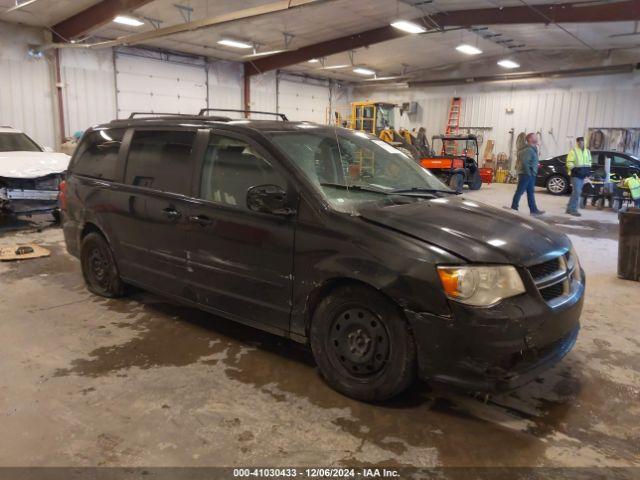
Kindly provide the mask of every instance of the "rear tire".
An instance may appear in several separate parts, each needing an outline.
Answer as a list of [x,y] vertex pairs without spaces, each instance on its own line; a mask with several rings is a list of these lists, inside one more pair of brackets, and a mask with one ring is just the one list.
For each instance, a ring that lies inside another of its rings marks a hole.
[[100,234],[96,232],[91,232],[85,236],[82,242],[80,256],[83,276],[88,289],[93,293],[102,296],[110,298],[115,298],[124,295],[124,284],[120,278],[113,254],[107,240]]
[[414,381],[416,369],[416,347],[408,325],[396,306],[375,290],[363,286],[353,285],[338,288],[320,302],[313,316],[310,331],[310,341],[313,354],[321,374],[329,385],[342,394],[362,401],[375,402],[386,400],[404,391]]
[[558,174],[553,175],[549,176],[546,182],[546,187],[549,192],[553,195],[563,195],[567,193],[569,188],[569,183],[565,177]]
[[462,193],[464,188],[464,179],[462,174],[455,174],[450,177],[449,181],[449,185],[451,189],[452,189],[458,193]]

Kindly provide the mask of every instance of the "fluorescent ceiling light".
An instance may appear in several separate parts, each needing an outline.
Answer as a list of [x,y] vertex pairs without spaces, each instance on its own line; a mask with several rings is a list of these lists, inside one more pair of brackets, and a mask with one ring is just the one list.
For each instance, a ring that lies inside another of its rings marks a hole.
[[242,41],[230,39],[222,39],[217,42],[217,43],[221,45],[227,46],[235,48],[246,49],[251,48],[254,46],[250,44]]
[[340,69],[350,67],[350,65],[346,64],[342,64],[344,65],[338,65],[322,67],[325,69]]
[[365,75],[375,75],[375,71],[366,68],[360,67],[358,67],[353,69],[353,72],[358,74]]
[[124,16],[116,16],[113,20],[114,22],[125,25],[137,27],[142,25],[145,23],[135,18]]
[[466,44],[462,44],[458,46],[457,45],[456,50],[462,53],[469,55],[477,55],[482,53],[482,50],[481,50],[476,47]]
[[286,50],[281,49],[279,50],[275,50],[259,52],[253,53],[254,54],[245,55],[244,58],[258,57],[280,53],[286,51]]
[[399,20],[390,24],[395,28],[401,30],[405,32],[415,34],[422,33],[426,32],[426,28],[422,27],[422,26],[412,22],[403,20]]
[[308,60],[308,63],[318,63],[319,61],[319,59],[315,58]]
[[520,66],[521,65],[516,62],[508,59],[504,59],[497,62],[498,65],[504,68],[510,69],[519,68]]

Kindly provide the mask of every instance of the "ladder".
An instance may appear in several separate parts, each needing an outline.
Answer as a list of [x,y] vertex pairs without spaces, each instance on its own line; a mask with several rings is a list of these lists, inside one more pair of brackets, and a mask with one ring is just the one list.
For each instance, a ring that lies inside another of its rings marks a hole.
[[[453,97],[451,101],[447,122],[445,133],[448,135],[457,134],[459,133],[459,129],[461,110],[461,97]],[[451,141],[449,142],[444,142],[443,146],[446,154],[451,155],[456,154],[456,142]]]

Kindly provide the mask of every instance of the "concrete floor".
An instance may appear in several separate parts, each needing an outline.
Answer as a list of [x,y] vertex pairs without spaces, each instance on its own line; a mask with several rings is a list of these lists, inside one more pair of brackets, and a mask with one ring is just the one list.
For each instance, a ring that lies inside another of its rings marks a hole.
[[[53,251],[50,258],[0,264],[0,466],[247,466],[360,465],[453,466],[640,466],[640,325],[637,305],[640,284],[616,278],[617,218],[611,211],[587,211],[581,220],[562,215],[566,199],[539,193],[539,203],[549,212],[545,220],[571,236],[588,276],[582,331],[575,349],[561,363],[534,382],[512,393],[493,397],[486,403],[441,386],[420,383],[395,401],[379,406],[357,403],[334,392],[320,380],[308,351],[296,344],[141,292],[120,300],[108,300],[91,295],[84,287],[78,261],[66,254],[60,228],[0,233],[0,244],[37,241]],[[493,184],[467,197],[500,206],[508,204],[514,186]]]

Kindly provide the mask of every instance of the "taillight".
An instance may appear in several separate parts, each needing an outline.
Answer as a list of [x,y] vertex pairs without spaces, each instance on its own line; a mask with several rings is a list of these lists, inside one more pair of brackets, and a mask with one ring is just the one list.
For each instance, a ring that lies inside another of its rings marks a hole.
[[66,181],[64,180],[59,183],[58,189],[59,191],[58,201],[61,210],[65,211],[67,206],[66,193]]

